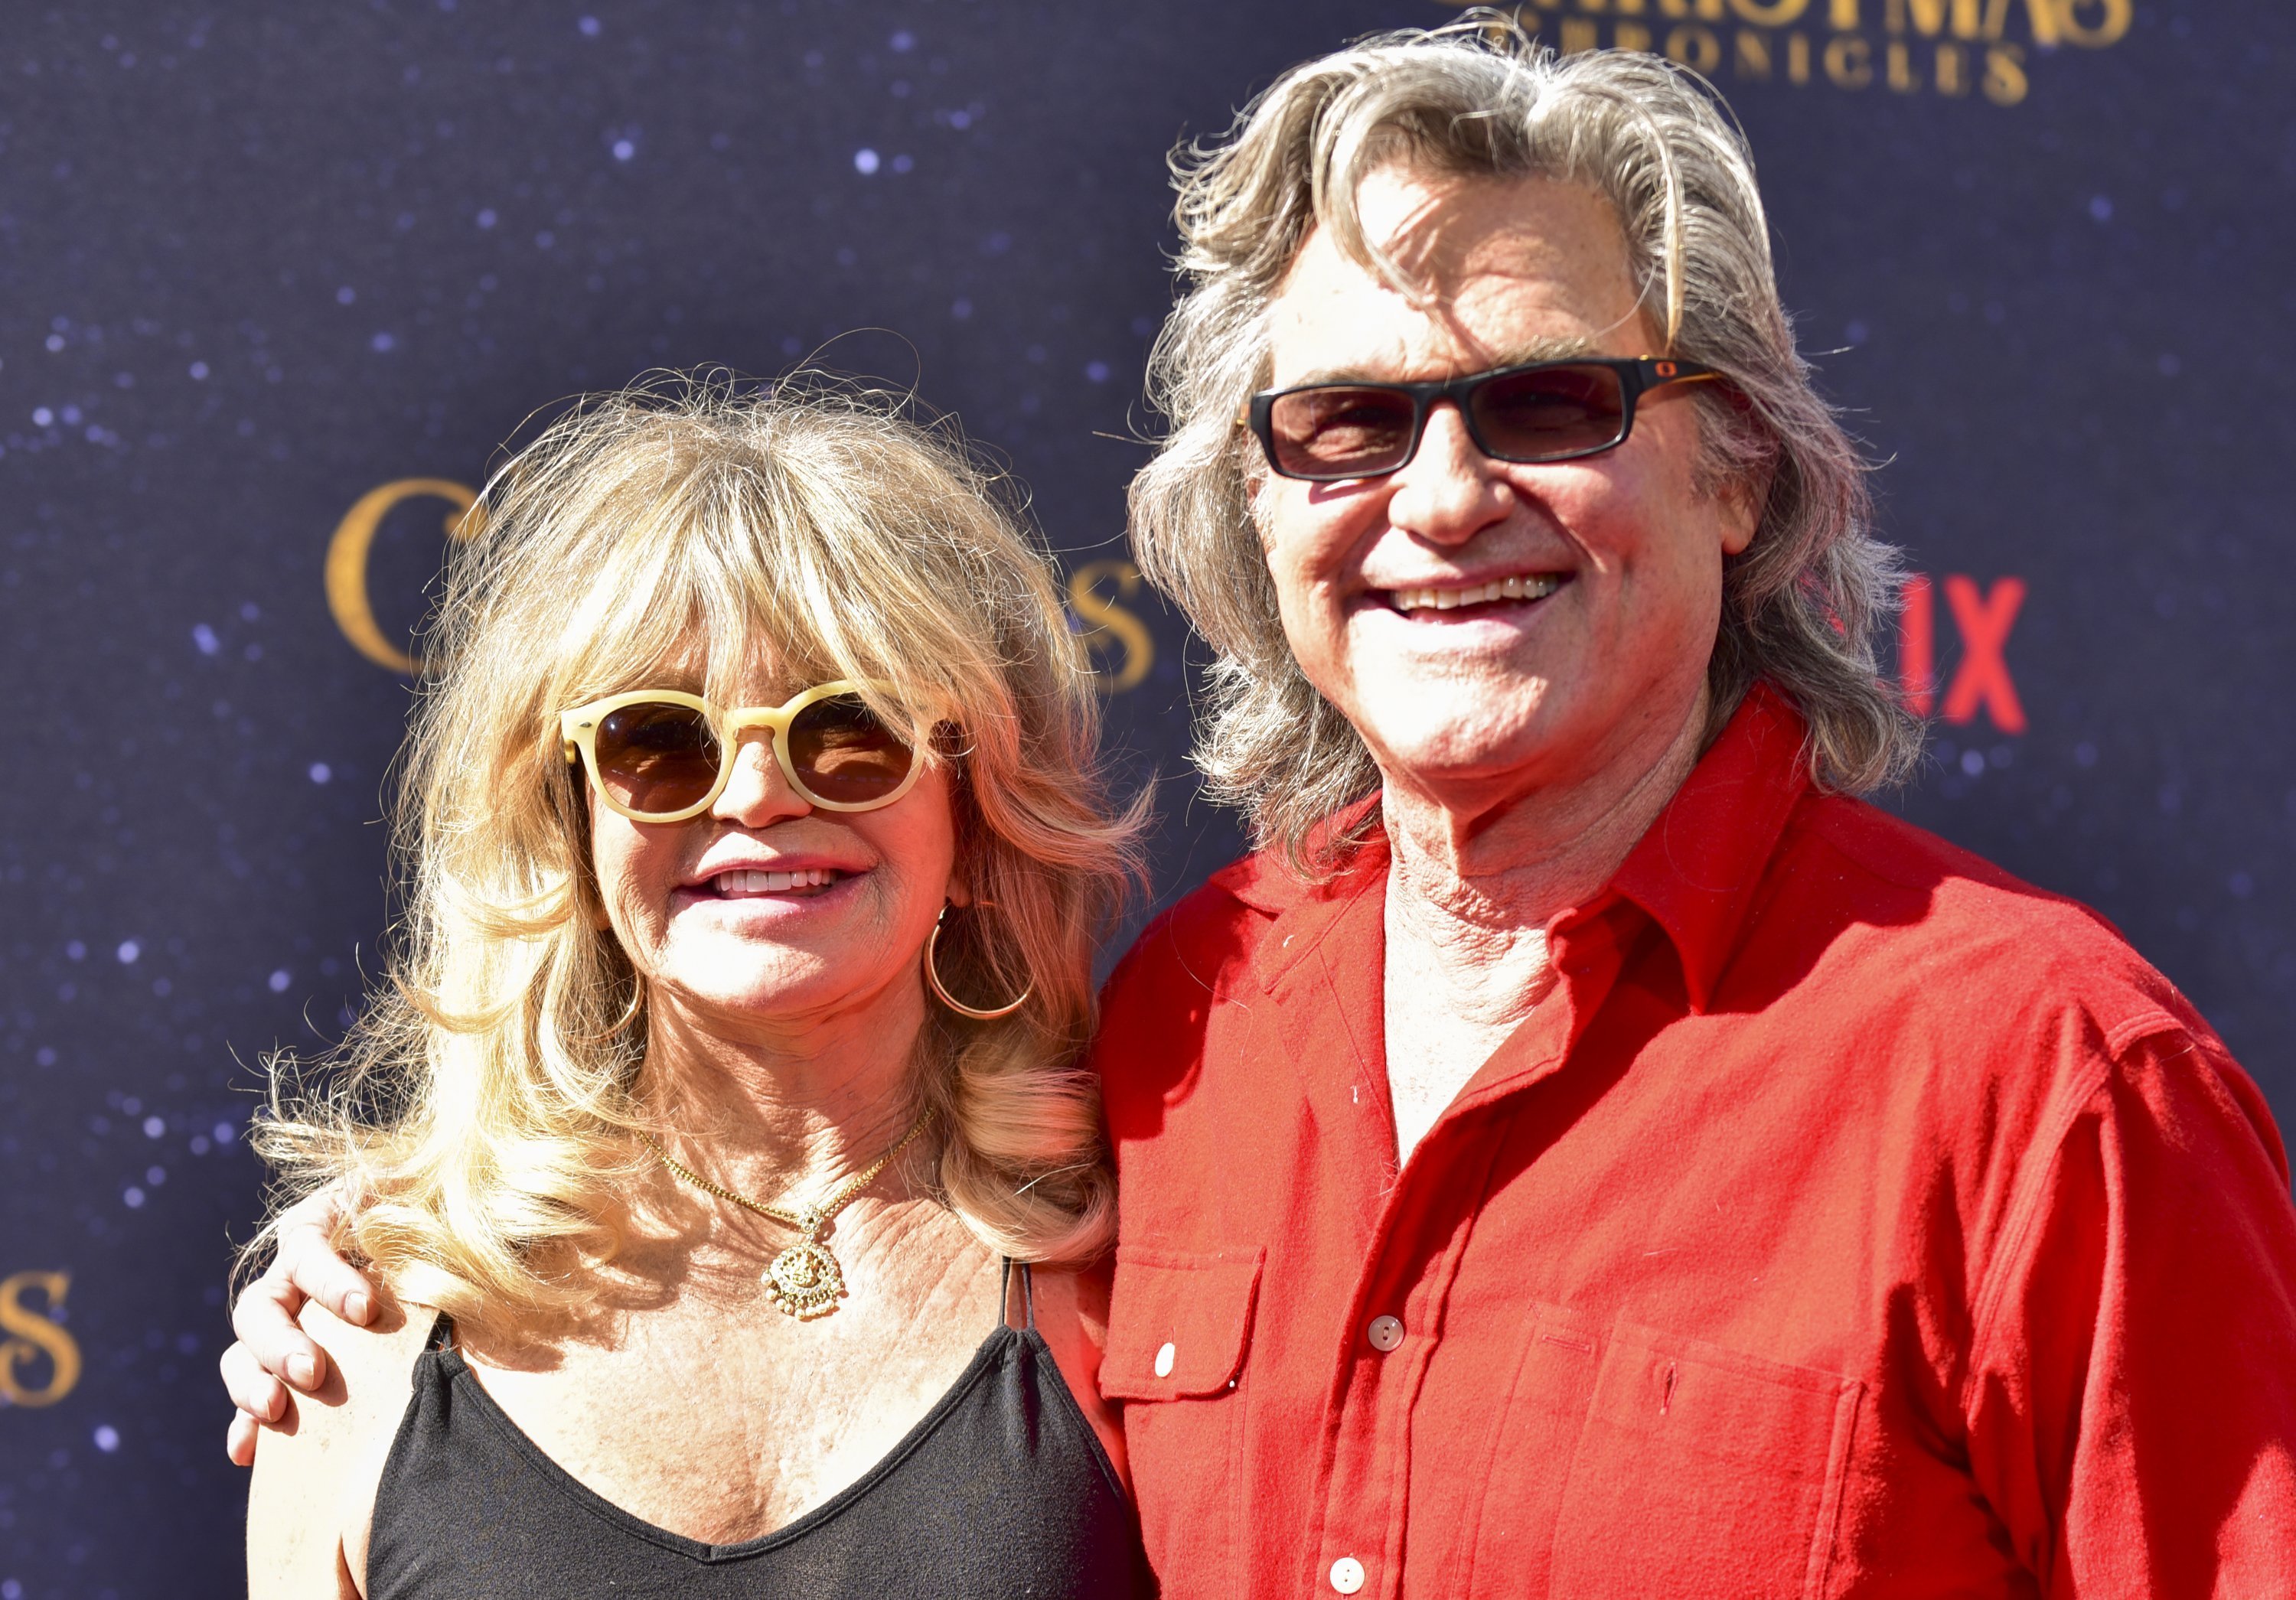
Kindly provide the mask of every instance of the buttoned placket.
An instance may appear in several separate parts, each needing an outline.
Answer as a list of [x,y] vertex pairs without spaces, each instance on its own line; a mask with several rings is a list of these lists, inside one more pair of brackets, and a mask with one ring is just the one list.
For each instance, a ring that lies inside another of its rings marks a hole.
[[[1617,979],[1622,961],[1612,915],[1566,914],[1549,932],[1558,977],[1554,989],[1431,1127],[1384,1196],[1358,1278],[1326,1413],[1308,1581],[1310,1593],[1371,1594],[1391,1600],[1402,1591],[1412,1452],[1411,1413],[1439,1342],[1445,1307],[1521,1095],[1561,1071]],[[1316,978],[1331,987],[1325,1001],[1336,1004],[1364,975],[1322,971]],[[1419,1529],[1412,1536],[1451,1538],[1452,1530]],[[1368,993],[1383,993],[1374,974]]]

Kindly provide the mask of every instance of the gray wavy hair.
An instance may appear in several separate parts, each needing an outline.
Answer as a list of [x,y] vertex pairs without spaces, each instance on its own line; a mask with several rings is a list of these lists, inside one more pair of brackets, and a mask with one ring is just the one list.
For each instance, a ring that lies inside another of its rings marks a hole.
[[1133,537],[1144,573],[1177,602],[1214,651],[1209,711],[1194,753],[1215,796],[1246,810],[1261,847],[1276,847],[1301,872],[1328,869],[1360,834],[1334,837],[1331,819],[1381,782],[1367,749],[1349,723],[1309,684],[1288,648],[1255,518],[1254,497],[1267,478],[1254,439],[1234,419],[1268,374],[1268,310],[1308,233],[1324,226],[1347,253],[1407,291],[1411,286],[1366,239],[1354,208],[1358,184],[1394,162],[1444,176],[1552,179],[1586,185],[1607,198],[1620,222],[1646,311],[1666,332],[1667,352],[1712,365],[1730,381],[1698,390],[1703,490],[1767,484],[1755,538],[1743,554],[1726,560],[1722,620],[1710,666],[1711,736],[1759,679],[1783,692],[1807,718],[1813,778],[1827,789],[1861,792],[1902,777],[1918,756],[1920,730],[1881,674],[1874,645],[1897,608],[1898,553],[1873,534],[1866,464],[1800,357],[1776,287],[1764,210],[1745,142],[1704,80],[1654,55],[1609,51],[1557,58],[1496,12],[1444,29],[1383,35],[1292,70],[1244,110],[1225,140],[1174,152],[1184,293],[1151,356],[1150,391],[1171,428],[1129,492]]

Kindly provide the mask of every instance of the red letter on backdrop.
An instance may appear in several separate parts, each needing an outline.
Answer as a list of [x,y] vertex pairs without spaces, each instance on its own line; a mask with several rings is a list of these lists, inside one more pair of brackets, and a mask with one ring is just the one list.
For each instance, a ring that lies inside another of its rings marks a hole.
[[1906,578],[1901,588],[1901,641],[1899,671],[1901,695],[1906,707],[1917,717],[1927,718],[1933,708],[1934,693],[1933,592],[1928,575],[1915,572]]
[[2027,590],[2023,579],[2005,576],[1996,582],[1989,596],[1981,596],[1973,579],[1956,573],[1945,579],[1946,595],[1964,644],[1964,655],[1947,693],[1942,715],[1947,722],[1959,724],[1973,720],[1981,701],[2000,730],[2012,734],[2023,733],[2028,726],[2005,658],[2005,646]]

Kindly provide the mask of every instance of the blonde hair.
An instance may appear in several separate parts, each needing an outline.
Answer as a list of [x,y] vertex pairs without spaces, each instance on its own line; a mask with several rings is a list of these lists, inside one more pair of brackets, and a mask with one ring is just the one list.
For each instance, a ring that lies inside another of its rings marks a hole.
[[718,379],[667,381],[582,403],[498,471],[480,498],[481,529],[453,555],[404,764],[394,841],[404,906],[388,986],[319,1074],[276,1060],[271,1107],[257,1137],[288,1196],[341,1180],[351,1202],[345,1240],[407,1298],[478,1320],[573,1305],[618,1248],[650,1114],[637,1084],[646,1035],[643,987],[603,918],[589,862],[583,776],[562,758],[557,712],[705,657],[704,689],[723,702],[764,647],[801,683],[848,678],[890,685],[875,710],[952,772],[960,874],[986,910],[941,940],[941,972],[960,996],[1031,995],[1011,1018],[981,1023],[935,1010],[915,1060],[916,1094],[937,1109],[940,1194],[991,1249],[1022,1259],[1084,1261],[1103,1251],[1112,1231],[1112,1190],[1094,1085],[1077,1063],[1095,1017],[1090,957],[1137,866],[1142,807],[1111,816],[1096,776],[1097,694],[1070,633],[1046,555],[949,427],[906,421],[898,402],[823,381],[747,394]]
[[1702,483],[1710,488],[1768,484],[1752,546],[1725,562],[1723,617],[1708,677],[1716,732],[1755,681],[1767,679],[1796,702],[1809,726],[1808,760],[1819,783],[1854,792],[1901,777],[1918,754],[1919,730],[1880,674],[1874,637],[1896,610],[1897,552],[1873,535],[1864,461],[1813,382],[1778,297],[1762,204],[1746,144],[1702,79],[1653,55],[1602,51],[1558,59],[1496,12],[1439,29],[1389,34],[1292,69],[1242,113],[1225,143],[1175,153],[1184,294],[1152,356],[1151,388],[1170,431],[1131,488],[1132,535],[1144,572],[1177,602],[1216,652],[1197,758],[1215,793],[1247,810],[1260,844],[1278,846],[1300,870],[1324,871],[1353,843],[1328,825],[1343,807],[1378,788],[1381,777],[1360,736],[1306,679],[1287,645],[1254,517],[1254,493],[1266,476],[1255,440],[1234,422],[1250,394],[1267,382],[1268,311],[1309,231],[1322,226],[1356,260],[1410,289],[1365,236],[1354,203],[1362,179],[1393,162],[1446,176],[1552,179],[1586,185],[1607,199],[1620,224],[1641,293],[1671,353],[1718,367],[1730,382],[1701,389]]

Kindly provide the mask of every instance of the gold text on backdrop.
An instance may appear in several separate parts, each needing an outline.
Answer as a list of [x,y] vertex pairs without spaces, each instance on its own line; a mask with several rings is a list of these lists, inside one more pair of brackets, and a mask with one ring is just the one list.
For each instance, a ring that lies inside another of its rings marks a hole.
[[[1069,607],[1084,626],[1083,643],[1094,654],[1102,692],[1113,694],[1128,692],[1144,681],[1154,661],[1154,638],[1142,620],[1119,603],[1137,594],[1143,579],[1136,565],[1128,560],[1105,560],[1083,565],[1068,576]],[[1122,663],[1112,671],[1098,664],[1098,655],[1112,644],[1121,647]],[[1114,595],[1103,596],[1099,587],[1104,583],[1113,584]]]
[[2119,43],[2133,26],[2135,0],[1534,0],[1508,8],[1521,26],[1567,53],[1605,47],[1656,52],[1723,83],[1776,82],[1797,87],[1819,83],[1855,92],[1880,85],[1898,94],[1931,92],[1952,99],[1977,94],[2000,106],[2020,104],[2030,92],[2027,49],[2103,49]]
[[[35,1407],[53,1405],[72,1392],[84,1366],[77,1341],[54,1317],[63,1308],[70,1280],[68,1273],[58,1271],[22,1271],[0,1280],[0,1333],[8,1336],[0,1342],[0,1400],[16,1407]],[[43,1298],[45,1311],[25,1302],[26,1292],[37,1290]],[[45,1366],[45,1382],[28,1382],[41,1377]]]
[[[374,617],[370,597],[369,564],[373,545],[383,519],[404,501],[427,497],[445,500],[455,508],[444,521],[448,537],[461,539],[475,532],[476,490],[458,481],[437,478],[406,478],[388,482],[359,496],[331,535],[324,568],[325,597],[331,614],[346,640],[365,658],[392,670],[412,676],[418,664],[386,636]],[[1131,691],[1145,679],[1156,656],[1154,636],[1138,616],[1121,603],[1136,595],[1143,583],[1137,568],[1128,560],[1106,560],[1088,563],[1068,576],[1067,598],[1104,693]]]
[[362,496],[344,516],[331,537],[324,565],[324,589],[330,611],[345,638],[364,655],[380,665],[412,676],[415,661],[384,636],[373,614],[368,588],[368,564],[373,543],[382,519],[403,501],[422,496],[446,499],[456,508],[444,521],[449,537],[465,537],[467,519],[476,500],[476,491],[459,482],[442,479],[412,478],[389,482]]

